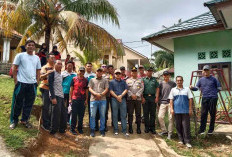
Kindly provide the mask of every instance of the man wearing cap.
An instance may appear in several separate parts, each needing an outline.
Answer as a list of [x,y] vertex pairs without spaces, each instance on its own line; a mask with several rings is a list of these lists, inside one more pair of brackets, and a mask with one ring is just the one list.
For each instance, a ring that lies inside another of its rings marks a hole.
[[122,132],[127,138],[129,135],[127,132],[127,122],[126,118],[127,112],[127,108],[125,95],[127,94],[128,87],[125,81],[121,79],[121,71],[119,70],[115,70],[115,79],[111,81],[109,85],[110,93],[112,96],[112,106],[113,116],[114,134],[117,135],[118,135],[118,111],[120,108],[120,112],[122,127]]
[[142,65],[139,66],[139,71],[138,78],[143,78],[147,76],[145,72],[144,66]]
[[145,121],[145,133],[149,133],[150,130],[152,134],[156,134],[155,127],[156,109],[156,104],[158,101],[158,88],[159,84],[156,80],[156,78],[152,76],[153,70],[152,66],[151,68],[150,66],[147,71],[147,75],[144,79],[143,77],[144,87],[143,98],[144,96],[142,103],[143,101],[144,123]]
[[141,134],[140,123],[141,125],[141,104],[142,96],[144,88],[144,85],[142,79],[139,79],[137,76],[137,68],[135,67],[134,66],[131,70],[131,78],[127,79],[128,91],[127,103],[128,107],[128,114],[129,132],[131,134],[133,134],[133,130],[132,126],[133,120],[133,116],[134,110],[135,110],[137,126],[137,134]]
[[210,69],[209,65],[205,65],[203,68],[203,77],[198,80],[196,87],[194,87],[191,85],[190,84],[190,89],[194,90],[192,91],[197,91],[199,88],[202,93],[201,112],[201,123],[200,127],[199,134],[204,134],[206,128],[206,124],[208,115],[208,111],[210,114],[210,124],[208,132],[208,134],[212,134],[214,130],[215,123],[215,119],[217,106],[218,95],[217,93],[221,90],[221,86],[218,80],[214,77],[210,75]]
[[[171,139],[171,137],[173,130],[173,117],[170,111],[170,108],[169,95],[172,88],[176,87],[176,83],[170,80],[170,75],[168,71],[164,71],[163,73],[163,77],[164,81],[160,82],[157,95],[158,94],[160,96],[158,96],[160,103],[159,111],[158,116],[158,118],[162,132],[158,134],[162,136],[163,135],[168,134],[168,139]],[[168,117],[169,121],[168,132],[167,131],[165,124],[164,118],[167,111],[169,116]]]
[[129,77],[126,75],[126,71],[124,66],[121,66],[120,69],[122,75],[122,79],[126,81]]
[[108,80],[102,77],[103,71],[103,69],[99,68],[98,70],[97,68],[96,78],[91,79],[88,86],[91,93],[90,104],[90,109],[91,113],[90,120],[90,126],[91,132],[90,136],[93,137],[95,136],[95,125],[96,119],[95,121],[97,111],[99,108],[100,120],[100,132],[101,136],[105,137],[105,121],[106,103],[106,95],[108,91],[109,85]]
[[77,76],[72,79],[70,91],[70,103],[72,103],[71,122],[70,132],[74,135],[77,135],[77,133],[75,129],[77,124],[77,115],[78,117],[78,132],[81,134],[83,134],[83,119],[85,111],[85,105],[87,105],[88,97],[88,81],[84,76],[85,72],[85,68],[84,67],[80,67],[78,72],[79,72],[78,76]]

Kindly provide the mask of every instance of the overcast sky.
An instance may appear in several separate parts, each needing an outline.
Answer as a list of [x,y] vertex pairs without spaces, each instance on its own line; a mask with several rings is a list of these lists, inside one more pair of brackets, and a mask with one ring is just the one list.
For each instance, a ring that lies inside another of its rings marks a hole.
[[[97,24],[104,28],[117,39],[122,39],[123,42],[141,41],[141,38],[151,34],[159,31],[163,29],[162,25],[169,27],[173,25],[174,23],[178,23],[178,20],[181,19],[184,21],[209,11],[208,7],[204,7],[203,3],[210,0],[107,0],[116,8],[119,15],[120,28],[116,27],[111,24],[108,24],[97,22]],[[135,42],[133,43],[124,43],[128,46],[150,58],[151,50],[151,45],[147,42]],[[160,49],[153,45],[153,51]]]

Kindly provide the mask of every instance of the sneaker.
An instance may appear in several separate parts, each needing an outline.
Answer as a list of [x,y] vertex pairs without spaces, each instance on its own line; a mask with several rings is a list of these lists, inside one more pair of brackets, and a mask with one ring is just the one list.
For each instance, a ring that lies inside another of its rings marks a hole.
[[180,141],[177,143],[183,145],[185,144],[181,141]]
[[50,130],[46,128],[42,125],[40,127],[44,130],[48,132],[50,131]]
[[192,145],[190,143],[186,143],[187,148],[192,148]]
[[149,128],[145,128],[144,132],[147,133],[149,133]]
[[53,137],[57,139],[60,140],[63,138],[57,133],[56,133],[52,136],[55,136]]
[[101,136],[104,137],[105,137],[105,131],[100,131]]
[[156,134],[156,131],[155,130],[151,130],[152,135],[153,134]]
[[121,125],[121,121],[118,121],[118,125]]
[[90,136],[93,137],[95,137],[95,130],[91,130]]
[[210,135],[214,134],[213,133],[212,129],[211,131],[210,129],[207,134]]
[[82,129],[78,130],[79,133],[82,134],[84,133]]
[[26,127],[27,128],[32,128],[32,124],[31,124],[28,122],[21,121],[20,123]]
[[11,130],[15,129],[17,125],[17,123],[11,123],[9,127]]
[[206,133],[203,131],[198,131],[199,136],[200,135],[204,135]]
[[70,130],[70,131],[73,135],[77,135],[77,132],[74,130]]
[[168,135],[167,139],[170,140],[171,140],[171,138],[172,134],[168,134]]
[[163,136],[168,134],[168,132],[167,131],[163,131],[163,132],[158,133],[158,135]]
[[129,134],[127,133],[123,133],[125,137],[129,137]]
[[118,132],[114,132],[114,135],[118,136],[116,135],[120,134]]

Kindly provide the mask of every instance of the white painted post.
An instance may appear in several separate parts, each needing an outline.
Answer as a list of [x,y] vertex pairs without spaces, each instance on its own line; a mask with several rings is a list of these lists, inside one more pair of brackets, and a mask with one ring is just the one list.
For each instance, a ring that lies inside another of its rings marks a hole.
[[109,63],[111,66],[113,61],[112,60],[113,55],[112,50],[109,55]]
[[11,39],[7,38],[3,38],[4,43],[3,46],[3,63],[7,63],[9,61],[10,53],[10,43]]

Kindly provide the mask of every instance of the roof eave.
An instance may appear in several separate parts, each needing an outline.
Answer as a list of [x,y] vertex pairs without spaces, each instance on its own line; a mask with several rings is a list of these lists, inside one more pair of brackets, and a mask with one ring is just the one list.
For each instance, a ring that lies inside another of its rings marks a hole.
[[225,29],[222,23],[218,23],[220,24],[211,25],[203,27],[187,30],[173,32],[162,34],[148,38],[142,38],[142,40],[148,41],[148,42],[156,40],[164,39],[169,38],[167,39],[173,38],[182,37],[184,36],[198,34],[204,32],[208,32],[220,30],[224,30]]
[[163,34],[160,34],[160,35],[148,38],[142,38],[142,40],[144,40],[160,48],[173,53],[175,52],[171,50],[165,47],[164,47],[156,42],[158,40],[172,39],[176,38],[181,37],[192,35],[196,35],[197,34],[210,32],[222,30],[226,30],[225,29],[222,23],[219,23],[219,24],[207,26],[195,29],[180,31]]

